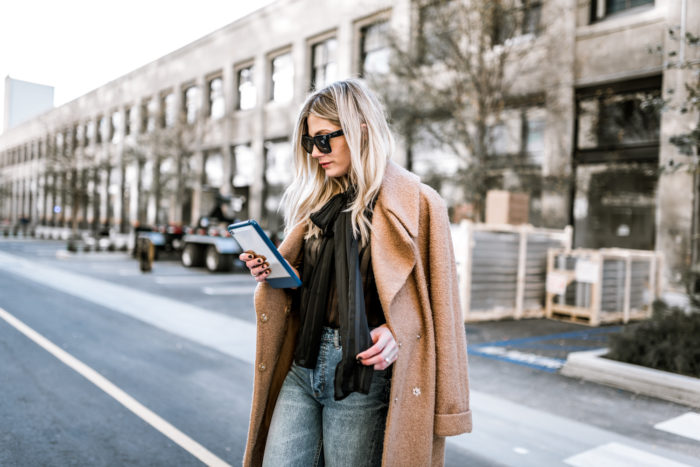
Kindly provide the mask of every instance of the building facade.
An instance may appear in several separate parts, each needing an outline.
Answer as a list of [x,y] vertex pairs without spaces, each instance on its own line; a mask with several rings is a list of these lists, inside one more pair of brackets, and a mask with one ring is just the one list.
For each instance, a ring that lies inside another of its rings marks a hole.
[[[137,224],[191,224],[211,210],[220,198],[231,199],[237,218],[255,217],[269,230],[280,229],[279,199],[291,176],[291,136],[296,112],[310,90],[338,78],[385,71],[389,66],[387,31],[409,38],[419,30],[432,3],[418,0],[313,2],[309,0],[280,0],[83,96],[0,135],[0,221],[55,225],[77,224],[81,228],[113,228],[125,231]],[[680,285],[683,271],[697,263],[698,180],[690,172],[659,169],[685,159],[668,140],[696,123],[697,114],[649,110],[645,104],[657,98],[680,101],[693,72],[668,66],[669,52],[681,48],[667,30],[700,31],[700,8],[686,0],[548,0],[523,2],[527,25],[510,33],[537,52],[541,65],[519,79],[517,93],[532,97],[525,104],[504,110],[504,118],[492,128],[494,187],[530,191],[531,222],[551,228],[574,224],[576,246],[657,249],[665,255],[665,278],[671,287]],[[401,141],[394,159],[424,177],[450,178],[450,155],[417,141]],[[448,183],[442,186],[443,195],[453,202],[457,190]],[[689,60],[696,51],[687,48],[683,52]]]

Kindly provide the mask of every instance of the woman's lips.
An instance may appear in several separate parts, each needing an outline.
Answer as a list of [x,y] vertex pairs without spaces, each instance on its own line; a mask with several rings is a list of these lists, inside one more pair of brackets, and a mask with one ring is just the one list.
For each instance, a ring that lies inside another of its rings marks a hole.
[[323,162],[325,163],[320,163],[320,165],[324,168],[328,167],[331,163],[332,162]]

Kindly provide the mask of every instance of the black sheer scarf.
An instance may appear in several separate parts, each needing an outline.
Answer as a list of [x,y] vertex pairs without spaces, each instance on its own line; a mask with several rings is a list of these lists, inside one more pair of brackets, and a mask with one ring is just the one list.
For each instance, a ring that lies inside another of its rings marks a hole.
[[312,268],[304,266],[300,310],[301,325],[295,350],[295,360],[298,365],[308,368],[315,368],[330,290],[331,268],[335,272],[339,321],[340,325],[339,331],[342,348],[342,359],[336,368],[334,384],[334,398],[339,401],[353,392],[369,393],[373,369],[356,361],[355,356],[372,345],[365,308],[364,295],[359,262],[359,244],[352,231],[351,212],[344,211],[354,198],[355,193],[352,187],[347,191],[334,196],[320,209],[310,215],[311,221],[322,230],[322,239],[317,264]]

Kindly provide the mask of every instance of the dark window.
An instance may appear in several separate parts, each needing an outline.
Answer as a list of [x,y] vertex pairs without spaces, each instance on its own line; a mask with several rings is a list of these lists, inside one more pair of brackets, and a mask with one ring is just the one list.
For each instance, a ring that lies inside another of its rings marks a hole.
[[524,0],[520,6],[514,6],[512,3],[502,0],[492,2],[491,7],[492,43],[496,44],[503,44],[509,39],[529,34],[538,35],[540,31],[540,26],[542,7],[542,2],[538,0]]
[[661,107],[661,78],[649,78],[628,82],[618,83],[603,87],[585,89],[577,91],[576,122],[576,146],[577,156],[592,162],[594,160],[609,160],[613,158],[632,160],[646,160],[658,158],[658,151],[660,136]]
[[369,25],[361,29],[361,39],[360,72],[363,77],[369,73],[386,73],[389,69],[389,57],[390,51],[388,45],[388,36],[389,30],[388,25],[388,21],[381,21]]
[[606,14],[608,15],[629,9],[639,6],[649,4],[653,4],[655,0],[605,0]]
[[595,22],[601,20],[610,15],[611,15],[635,8],[645,6],[654,6],[654,0],[591,0],[590,7],[590,21]]
[[330,38],[312,46],[311,81],[311,89],[319,89],[324,87],[337,79],[337,38]]
[[421,56],[424,62],[431,63],[444,60],[448,56],[452,42],[453,32],[453,25],[451,20],[453,16],[450,11],[453,6],[453,0],[440,1],[422,6],[419,12],[420,20],[420,38]]

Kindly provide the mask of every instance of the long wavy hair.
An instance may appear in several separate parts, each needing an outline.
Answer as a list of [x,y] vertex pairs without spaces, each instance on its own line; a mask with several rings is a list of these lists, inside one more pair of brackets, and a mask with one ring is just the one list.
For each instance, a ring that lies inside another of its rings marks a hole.
[[[348,209],[351,213],[353,232],[363,246],[369,241],[371,222],[366,211],[378,194],[387,165],[394,151],[395,143],[380,102],[360,79],[347,79],[335,82],[309,95],[299,113],[292,140],[295,178],[283,195],[281,202],[284,212],[286,234],[300,222],[307,224],[306,238],[317,236],[321,230],[311,222],[309,215],[320,208],[333,196],[354,186],[356,196]],[[342,128],[350,151],[351,160],[349,173],[342,177],[327,177],[323,168],[301,146],[301,137],[308,133],[307,118],[311,114],[329,121]]]

